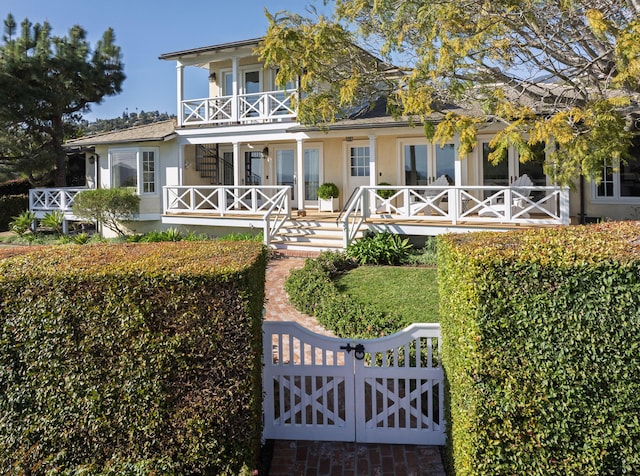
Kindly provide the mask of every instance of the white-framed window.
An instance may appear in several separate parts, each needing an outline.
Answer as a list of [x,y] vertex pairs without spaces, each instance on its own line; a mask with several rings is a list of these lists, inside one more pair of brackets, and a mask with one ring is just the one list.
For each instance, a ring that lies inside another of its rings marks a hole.
[[349,146],[349,152],[350,174],[353,177],[368,177],[370,174],[370,151],[369,146]]
[[111,188],[118,188],[126,187],[135,189],[138,194],[156,194],[158,189],[157,182],[157,172],[158,148],[123,148],[121,149],[110,149],[109,152],[111,176]]
[[593,182],[592,189],[593,201],[605,203],[640,203],[640,140],[635,139],[633,143],[625,163],[620,163],[619,166],[611,165],[603,165],[600,178],[602,179],[598,185]]
[[626,164],[622,163],[617,169],[611,166],[603,166],[601,178],[601,182],[597,185],[593,184],[594,201],[601,201],[605,202],[616,201],[627,202],[631,203],[640,202],[640,159],[639,158],[628,159]]

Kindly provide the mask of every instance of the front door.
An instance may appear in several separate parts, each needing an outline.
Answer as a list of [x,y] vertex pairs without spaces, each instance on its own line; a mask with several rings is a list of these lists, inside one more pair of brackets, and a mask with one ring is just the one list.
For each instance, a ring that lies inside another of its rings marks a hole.
[[296,187],[297,179],[295,163],[295,153],[294,149],[277,149],[275,161],[276,163],[276,181],[277,185],[290,186],[290,203],[292,208],[297,208],[298,204],[297,199]]

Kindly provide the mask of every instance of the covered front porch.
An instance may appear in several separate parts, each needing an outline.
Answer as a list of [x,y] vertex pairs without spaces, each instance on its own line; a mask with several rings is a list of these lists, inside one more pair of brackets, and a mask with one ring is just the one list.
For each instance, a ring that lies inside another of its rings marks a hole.
[[569,188],[533,186],[529,187],[453,186],[360,186],[352,195],[339,212],[334,214],[315,211],[292,210],[290,200],[291,186],[264,186],[258,187],[236,186],[166,186],[163,190],[163,223],[174,225],[262,227],[266,245],[292,247],[307,242],[312,244],[315,234],[326,248],[345,248],[366,229],[409,235],[435,236],[442,233],[487,230],[504,230],[516,227],[540,227],[569,225]]

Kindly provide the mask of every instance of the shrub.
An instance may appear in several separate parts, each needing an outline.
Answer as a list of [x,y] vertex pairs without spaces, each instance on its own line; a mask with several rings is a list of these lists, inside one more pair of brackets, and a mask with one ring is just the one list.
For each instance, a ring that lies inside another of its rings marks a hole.
[[17,216],[13,218],[9,225],[10,231],[17,234],[17,235],[22,236],[28,232],[31,228],[35,222],[36,218],[34,213],[30,211],[25,211]]
[[0,183],[0,197],[5,196],[10,196],[25,195],[28,197],[31,186],[28,179],[24,178],[25,179],[18,179],[10,180]]
[[640,377],[640,262],[638,246],[640,227],[635,223],[608,223],[586,227],[444,236],[439,239],[438,278],[441,299],[440,310],[443,345],[443,364],[447,378],[446,389],[449,457],[452,473],[460,476],[492,474],[534,474],[557,475],[635,474],[640,466]]
[[437,239],[434,237],[428,237],[423,248],[416,250],[412,253],[409,253],[403,261],[406,264],[416,265],[433,266],[437,265]]
[[254,243],[182,242],[85,246],[80,254],[74,246],[39,247],[32,251],[14,250],[0,258],[0,297],[0,303],[0,474],[238,474],[243,466],[255,468],[261,433],[261,331],[266,253],[262,245]]
[[116,188],[114,189],[95,189],[85,190],[77,194],[74,199],[73,208],[74,215],[89,220],[99,222],[119,235],[126,236],[126,230],[121,224],[122,221],[130,220],[138,210],[140,198],[131,190],[127,188]]
[[361,302],[352,296],[341,294],[338,290],[333,280],[345,271],[354,267],[354,262],[341,253],[333,252],[323,252],[317,259],[307,259],[303,268],[291,271],[289,278],[285,281],[285,287],[290,301],[299,311],[315,316],[324,327],[333,331],[340,337],[361,337],[365,338],[378,337],[391,334],[406,327],[406,321],[396,316],[381,311],[375,307]]
[[17,216],[29,209],[29,200],[28,195],[8,195],[6,196],[0,196],[0,231],[6,231],[10,229],[9,225],[13,217]]
[[412,246],[407,238],[403,239],[400,235],[384,232],[383,233],[367,234],[362,238],[351,243],[347,248],[346,252],[347,256],[355,260],[360,264],[364,265],[369,264],[381,265],[385,264],[392,265],[397,265],[403,262],[407,257],[412,249]]
[[62,233],[62,227],[64,219],[64,214],[59,210],[54,210],[46,213],[44,217],[40,220],[40,224],[45,227],[49,228],[59,235],[63,234]]
[[317,194],[319,199],[327,200],[333,198],[339,198],[339,190],[336,184],[329,182],[327,182],[320,185],[318,189]]
[[[395,191],[390,189],[379,189],[381,190],[377,190],[377,194],[382,198],[384,199],[388,199],[392,197],[394,195]],[[390,186],[391,184],[387,182],[381,182],[377,185],[382,186]]]

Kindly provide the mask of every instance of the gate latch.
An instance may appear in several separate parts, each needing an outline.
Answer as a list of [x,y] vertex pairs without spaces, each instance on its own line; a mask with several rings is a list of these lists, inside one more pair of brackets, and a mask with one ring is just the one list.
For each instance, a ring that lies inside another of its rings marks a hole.
[[353,348],[349,342],[346,346],[341,346],[340,349],[344,350],[348,353],[350,353],[352,349],[356,352],[354,352],[354,357],[358,360],[362,360],[364,357],[365,353],[365,349],[363,344],[358,344],[354,347]]

